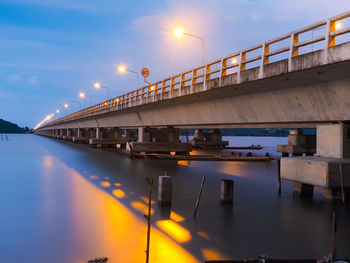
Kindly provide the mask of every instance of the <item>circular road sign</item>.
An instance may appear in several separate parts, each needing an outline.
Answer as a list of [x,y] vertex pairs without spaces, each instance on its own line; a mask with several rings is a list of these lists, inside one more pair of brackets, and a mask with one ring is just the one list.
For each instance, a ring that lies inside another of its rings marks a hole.
[[148,68],[143,68],[141,71],[142,76],[145,78],[147,78],[149,76],[150,72]]

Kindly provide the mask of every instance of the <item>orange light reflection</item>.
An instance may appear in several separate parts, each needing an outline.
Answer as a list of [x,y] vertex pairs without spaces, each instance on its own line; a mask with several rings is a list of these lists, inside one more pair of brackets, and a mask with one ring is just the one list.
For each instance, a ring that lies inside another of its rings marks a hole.
[[203,248],[201,252],[202,252],[202,255],[205,260],[224,260],[228,259],[214,248]]
[[116,196],[118,198],[124,198],[125,196],[125,192],[123,190],[119,189],[114,189],[116,190],[112,190],[114,191],[112,192],[114,196]]
[[110,182],[104,181],[100,183],[100,185],[106,188],[110,187],[111,186]]
[[[133,201],[132,203],[131,201],[131,206],[136,210],[140,212],[145,215],[149,214],[148,213],[148,206],[143,203],[139,201]],[[151,207],[151,215],[154,214],[154,211]]]
[[[140,198],[147,206],[149,202],[149,198],[148,198],[144,196],[140,196]],[[151,200],[151,204],[155,204],[155,201]]]
[[156,225],[162,230],[175,240],[180,243],[184,243],[190,241],[191,239],[191,235],[189,231],[181,226],[175,222],[171,220],[161,220],[156,222]]
[[181,222],[185,220],[186,219],[173,211],[171,211],[170,218],[171,219],[176,222]]
[[[100,188],[91,183],[78,173],[65,165],[60,164],[62,173],[68,175],[69,185],[72,189],[70,199],[68,204],[73,215],[71,222],[73,226],[71,234],[79,245],[79,251],[83,252],[76,257],[84,260],[79,260],[85,262],[90,258],[94,258],[98,255],[104,255],[111,259],[111,262],[143,262],[145,257],[147,222],[142,216],[138,216],[116,199]],[[151,245],[150,262],[159,262],[176,263],[180,262],[193,263],[200,263],[197,259],[180,246],[157,229],[152,227],[151,232]],[[137,207],[146,207],[140,202],[133,204]],[[96,228],[96,232],[91,230]],[[88,240],[94,240],[90,243]]]

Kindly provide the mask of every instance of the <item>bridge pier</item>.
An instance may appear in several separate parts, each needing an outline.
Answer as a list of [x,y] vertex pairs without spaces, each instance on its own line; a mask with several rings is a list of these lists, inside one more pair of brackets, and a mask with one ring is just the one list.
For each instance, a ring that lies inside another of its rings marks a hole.
[[120,129],[116,128],[99,128],[97,129],[96,130],[96,134],[95,138],[90,138],[89,140],[89,144],[93,146],[100,147],[105,147],[103,146],[112,147],[116,147],[117,144],[121,145],[126,143],[126,140],[122,138],[122,132]]
[[74,136],[72,137],[72,141],[75,143],[88,143],[89,139],[89,137],[90,129],[87,129],[77,128],[76,132],[76,136]]
[[185,143],[181,143],[179,137],[179,129],[170,126],[166,128],[160,128],[142,127],[138,128],[138,134],[137,142],[131,142],[127,149],[131,150],[130,147],[131,145],[133,152],[148,153],[159,153],[170,154],[171,152],[175,152],[175,154],[188,154],[192,148],[190,144]]
[[289,131],[288,140],[288,145],[277,145],[277,152],[281,152],[283,157],[287,157],[291,154],[293,156],[301,156],[304,154],[311,156],[315,153],[316,153],[316,136],[314,135],[304,135],[302,129],[294,129]]
[[73,129],[66,129],[66,135],[63,136],[63,140],[71,141],[72,139],[72,135]]
[[208,147],[221,148],[228,146],[229,142],[227,141],[223,141],[222,138],[222,133],[220,129],[213,129],[213,131],[203,131],[203,129],[195,129],[194,137],[191,143],[194,148],[204,148]]
[[281,157],[281,178],[295,182],[294,193],[298,195],[311,195],[313,190],[314,186],[322,187],[324,191],[324,199],[330,201],[339,201],[343,199],[342,192],[345,198],[349,198],[350,190],[350,124],[328,124],[317,126],[317,135],[316,156],[308,156],[286,157]]

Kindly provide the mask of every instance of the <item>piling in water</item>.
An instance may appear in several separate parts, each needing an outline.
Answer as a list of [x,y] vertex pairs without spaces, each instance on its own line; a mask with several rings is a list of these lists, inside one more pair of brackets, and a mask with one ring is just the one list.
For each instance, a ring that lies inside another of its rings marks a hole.
[[159,176],[158,185],[158,202],[160,206],[171,206],[172,200],[172,177],[167,175],[167,173],[166,172],[164,176]]
[[233,204],[234,185],[234,181],[233,180],[229,180],[223,179],[222,181],[221,179],[220,192],[220,202],[223,204]]

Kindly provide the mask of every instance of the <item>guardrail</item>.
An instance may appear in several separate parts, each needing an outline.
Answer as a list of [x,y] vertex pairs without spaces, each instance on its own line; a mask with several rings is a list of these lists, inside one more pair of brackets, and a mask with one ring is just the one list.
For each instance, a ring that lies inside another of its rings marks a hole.
[[[193,87],[197,84],[203,84],[202,92],[206,90],[206,82],[213,79],[219,79],[220,86],[222,78],[229,75],[237,74],[237,83],[241,83],[241,72],[246,71],[249,64],[256,63],[260,64],[254,68],[259,68],[259,78],[264,78],[264,67],[271,63],[270,58],[280,54],[288,54],[288,72],[293,71],[292,64],[292,59],[298,56],[300,48],[318,43],[324,40],[324,59],[323,64],[327,64],[327,59],[328,49],[336,45],[336,37],[350,33],[350,27],[336,28],[337,22],[350,17],[350,11],[293,32],[228,56],[201,66],[170,77],[160,81],[156,82],[152,85],[143,87],[98,104],[50,122],[41,127],[48,126],[71,120],[109,111],[116,110],[148,103],[160,100],[168,99],[184,95],[182,91],[186,86],[190,88],[189,94],[194,93]],[[299,37],[303,34],[308,32],[312,32],[312,38],[303,41],[299,41]],[[313,37],[313,31],[325,28],[325,32],[322,36]],[[282,47],[272,50],[272,46],[282,44]],[[288,45],[283,46],[283,41],[289,41]],[[309,53],[313,52],[313,47],[310,52],[305,53]],[[259,55],[253,55],[258,52]]]

